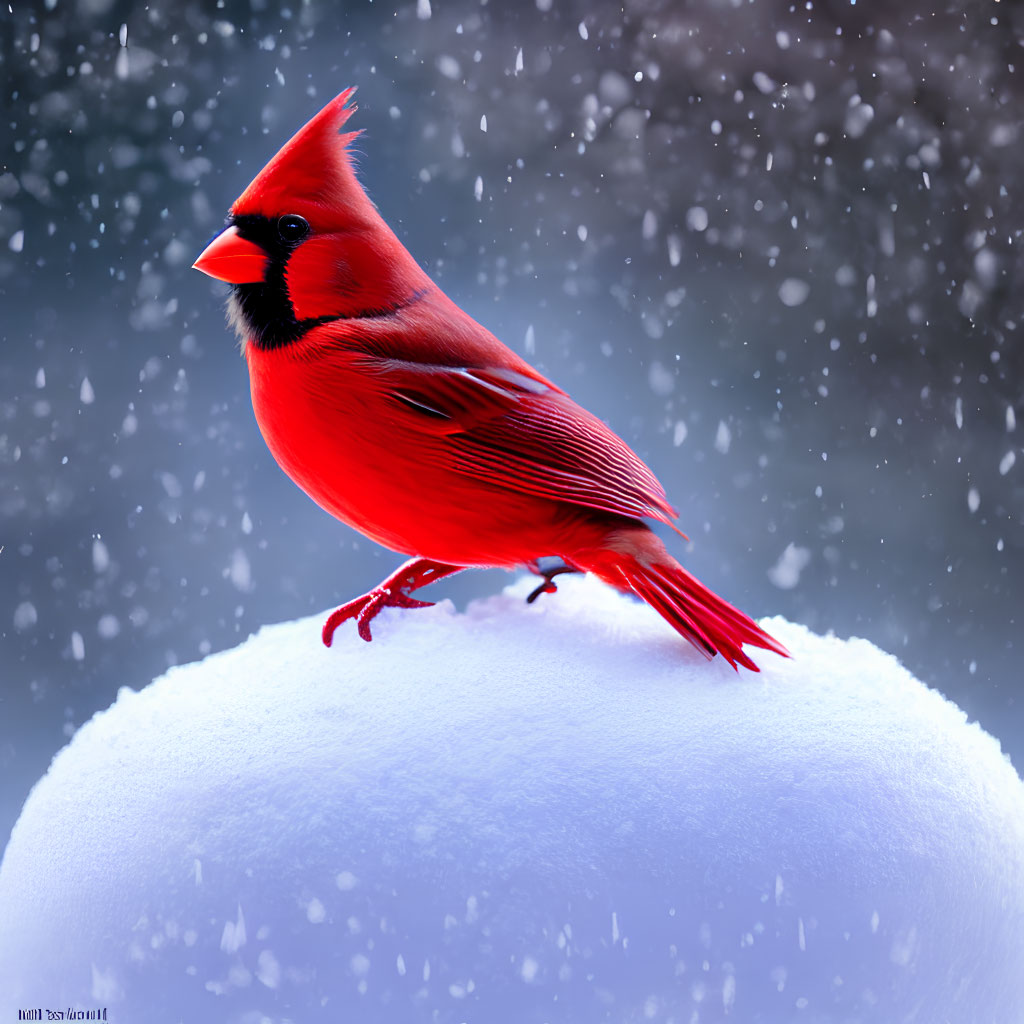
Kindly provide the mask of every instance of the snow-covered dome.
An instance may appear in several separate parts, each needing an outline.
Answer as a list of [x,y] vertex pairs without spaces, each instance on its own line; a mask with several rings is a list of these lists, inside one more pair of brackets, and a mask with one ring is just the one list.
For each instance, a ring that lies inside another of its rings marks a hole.
[[759,652],[760,676],[704,661],[648,609],[588,580],[570,579],[534,606],[523,604],[530,580],[459,615],[446,602],[430,610],[383,613],[367,646],[346,625],[329,651],[320,646],[318,618],[269,627],[236,649],[175,670],[138,692],[123,688],[115,704],[81,728],[31,793],[0,866],[0,1021],[23,1008],[107,1008],[110,1021],[358,1022],[789,1022],[1016,1021],[1024,1002],[1024,787],[993,739],[868,642],[819,637],[777,618],[764,625],[794,652],[792,661]]

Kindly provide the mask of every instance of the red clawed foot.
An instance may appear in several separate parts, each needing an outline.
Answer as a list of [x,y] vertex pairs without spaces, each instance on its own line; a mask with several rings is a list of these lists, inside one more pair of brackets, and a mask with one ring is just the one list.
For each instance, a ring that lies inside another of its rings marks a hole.
[[556,576],[569,573],[576,573],[580,570],[564,565],[545,570],[540,569],[537,563],[527,565],[528,570],[544,578],[544,582],[538,585],[526,599],[526,603],[531,604],[543,593],[557,593],[557,587],[553,581]]
[[466,567],[447,564],[423,558],[415,558],[406,562],[373,590],[339,607],[327,618],[322,631],[322,639],[325,646],[331,647],[334,632],[341,623],[352,618],[356,618],[358,634],[365,641],[371,641],[370,623],[383,607],[415,608],[430,607],[434,603],[415,599],[409,596],[411,591],[461,571]]

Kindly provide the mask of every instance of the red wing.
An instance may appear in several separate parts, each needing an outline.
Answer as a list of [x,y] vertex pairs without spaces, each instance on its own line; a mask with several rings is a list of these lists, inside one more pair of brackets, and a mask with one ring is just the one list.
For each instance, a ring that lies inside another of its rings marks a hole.
[[444,439],[438,449],[455,468],[493,485],[633,517],[652,517],[668,522],[677,515],[653,473],[615,432],[564,394],[517,372],[500,368],[453,368],[363,357],[360,368],[369,372],[416,428]]

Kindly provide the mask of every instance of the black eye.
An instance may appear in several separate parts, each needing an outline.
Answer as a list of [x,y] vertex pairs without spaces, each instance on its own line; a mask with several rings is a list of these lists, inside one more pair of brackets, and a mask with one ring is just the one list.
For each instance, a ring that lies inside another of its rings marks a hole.
[[280,217],[277,223],[278,232],[281,239],[288,243],[295,243],[301,241],[310,232],[310,226],[304,218],[298,215],[291,214]]

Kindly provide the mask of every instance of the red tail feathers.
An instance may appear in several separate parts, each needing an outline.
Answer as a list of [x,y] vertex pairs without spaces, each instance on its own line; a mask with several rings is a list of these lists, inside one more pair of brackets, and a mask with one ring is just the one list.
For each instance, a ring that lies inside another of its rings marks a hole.
[[787,649],[763,630],[749,617],[710,590],[679,565],[656,536],[645,529],[619,532],[610,536],[607,547],[572,558],[574,563],[622,591],[634,593],[652,607],[679,633],[708,658],[720,653],[735,669],[739,664],[756,673],[758,666],[742,650],[745,644],[789,657]]

